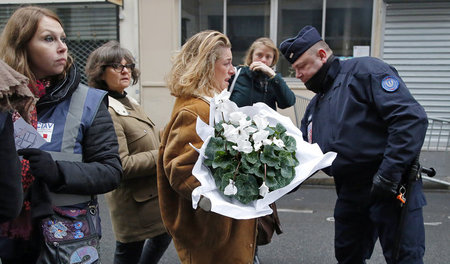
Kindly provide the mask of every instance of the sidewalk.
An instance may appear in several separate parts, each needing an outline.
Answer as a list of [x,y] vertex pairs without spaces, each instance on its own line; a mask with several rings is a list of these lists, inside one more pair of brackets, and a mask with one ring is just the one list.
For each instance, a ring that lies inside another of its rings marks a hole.
[[[334,179],[323,172],[319,171],[313,176],[306,180],[303,184],[308,185],[319,185],[330,186],[334,186]],[[450,190],[450,186],[447,186],[443,184],[437,183],[424,179],[423,178],[424,189],[437,189]],[[441,176],[439,175],[432,178],[450,183],[450,176]]]

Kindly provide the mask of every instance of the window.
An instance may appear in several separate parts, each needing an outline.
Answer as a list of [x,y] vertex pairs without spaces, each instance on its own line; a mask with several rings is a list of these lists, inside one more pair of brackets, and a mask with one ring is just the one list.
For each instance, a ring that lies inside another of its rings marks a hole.
[[353,46],[369,46],[371,42],[372,7],[371,0],[358,1],[350,0],[332,0],[334,1],[327,1],[325,34],[325,39],[336,55],[346,57],[353,56]]
[[209,29],[223,32],[223,0],[183,0],[181,8],[181,43],[184,44],[190,37],[203,30]]
[[[322,13],[323,11],[322,6],[323,2],[322,0],[318,1],[302,0],[280,0],[278,10],[278,33],[277,31],[278,46],[284,40],[296,36],[303,27],[307,25],[313,25],[320,33],[322,26]],[[281,54],[277,69],[285,77],[295,77],[295,72],[290,66],[290,64]]]
[[[212,29],[224,32],[229,38],[232,44],[233,62],[236,65],[242,64],[247,49],[254,40],[260,37],[271,37],[279,45],[284,39],[294,37],[305,25],[312,25],[316,28],[333,50],[335,55],[341,57],[353,57],[353,46],[369,46],[371,41],[372,12],[373,0],[246,0],[182,0],[182,6],[182,44],[188,38],[201,30]],[[285,77],[296,77],[290,65],[281,55],[276,69]],[[271,19],[271,14],[275,14],[277,18]],[[270,32],[271,29],[278,32]]]
[[270,0],[227,0],[227,31],[226,33],[232,43],[233,63],[235,65],[243,64],[246,52],[255,39],[261,37],[265,37],[269,36],[270,18]]

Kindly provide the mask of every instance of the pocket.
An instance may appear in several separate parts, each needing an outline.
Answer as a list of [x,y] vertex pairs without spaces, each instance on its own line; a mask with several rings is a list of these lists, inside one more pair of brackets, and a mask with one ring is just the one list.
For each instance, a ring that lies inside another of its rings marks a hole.
[[410,198],[409,196],[410,201],[408,204],[408,209],[409,211],[413,211],[421,208],[427,204],[425,196],[423,193],[423,185],[421,180],[417,180],[419,181],[414,182],[412,187],[411,189],[411,193]]
[[55,241],[50,243],[46,241],[43,248],[38,260],[37,263],[57,263],[55,264],[64,263],[84,263],[88,264],[95,263],[100,263],[99,248],[99,239],[97,235],[92,235],[81,239],[71,240],[65,240],[58,242]]
[[146,136],[148,132],[144,129],[132,129],[134,130],[130,131],[129,132],[127,135],[127,142],[129,146],[131,144]]
[[41,225],[42,234],[45,242],[39,257],[38,263],[99,263],[99,241],[101,236],[100,227],[100,220],[98,216],[98,204],[89,204],[82,209],[74,207],[54,207],[55,214],[42,220]]

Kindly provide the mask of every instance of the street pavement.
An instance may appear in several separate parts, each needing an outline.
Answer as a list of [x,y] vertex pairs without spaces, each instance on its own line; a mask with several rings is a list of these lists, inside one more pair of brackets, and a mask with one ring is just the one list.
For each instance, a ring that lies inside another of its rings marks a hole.
[[[283,227],[284,233],[279,236],[275,235],[269,245],[259,246],[259,256],[263,264],[312,264],[335,263],[333,245],[334,228],[333,211],[336,196],[333,186],[325,184],[318,185],[313,180],[301,186],[297,192],[285,196],[278,201],[279,214]],[[424,210],[424,217],[426,233],[426,249],[424,263],[445,264],[450,263],[449,241],[450,235],[450,190],[444,189],[427,188],[425,193],[428,203]],[[101,243],[102,251],[102,263],[112,264],[115,242],[107,209],[103,196],[100,196],[103,236]],[[164,264],[175,264],[180,263],[172,243],[159,263]],[[372,257],[367,263],[372,264],[385,263],[378,241]]]

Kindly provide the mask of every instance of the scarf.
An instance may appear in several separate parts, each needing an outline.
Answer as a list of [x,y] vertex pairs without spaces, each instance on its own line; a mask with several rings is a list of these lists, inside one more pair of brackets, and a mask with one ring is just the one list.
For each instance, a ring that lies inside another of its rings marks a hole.
[[327,75],[329,69],[335,57],[332,54],[323,65],[313,77],[305,83],[306,88],[311,91],[317,94],[320,93],[324,92],[325,88],[325,82]]

